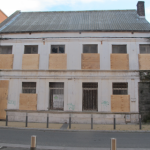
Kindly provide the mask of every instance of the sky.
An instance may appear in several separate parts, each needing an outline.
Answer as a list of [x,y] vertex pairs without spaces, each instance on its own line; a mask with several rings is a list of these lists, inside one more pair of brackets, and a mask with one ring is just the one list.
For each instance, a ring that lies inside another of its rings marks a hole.
[[[22,12],[31,11],[69,11],[94,10],[122,10],[133,9],[137,9],[136,5],[137,5],[138,0],[0,0],[0,9],[8,16],[9,16],[17,10],[21,10]],[[145,0],[145,6],[146,18],[150,23],[150,0]]]

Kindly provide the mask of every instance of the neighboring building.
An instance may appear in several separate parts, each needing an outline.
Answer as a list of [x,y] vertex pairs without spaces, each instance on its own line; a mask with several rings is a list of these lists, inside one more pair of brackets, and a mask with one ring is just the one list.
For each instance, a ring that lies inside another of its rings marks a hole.
[[0,11],[0,23],[4,21],[7,17],[7,16],[1,9]]
[[[26,110],[31,113],[29,119],[31,121],[38,121],[45,122],[47,113],[49,113],[50,121],[57,122],[68,122],[69,113],[73,113],[73,122],[86,123],[90,121],[90,113],[94,114],[95,122],[108,123],[112,123],[113,114],[118,113],[117,118],[117,122],[124,123],[124,114],[133,113],[139,113],[139,101],[142,101],[138,86],[140,82],[139,70],[150,70],[150,41],[146,38],[150,37],[150,24],[145,18],[144,2],[139,1],[137,6],[137,10],[119,10],[97,11],[80,11],[58,12],[23,12],[17,11],[0,25],[0,32],[1,36],[0,47],[0,90],[1,94],[0,107],[0,119],[5,119],[5,115],[4,109],[9,110],[9,120],[24,120]],[[138,122],[138,115],[131,115],[131,122]]]

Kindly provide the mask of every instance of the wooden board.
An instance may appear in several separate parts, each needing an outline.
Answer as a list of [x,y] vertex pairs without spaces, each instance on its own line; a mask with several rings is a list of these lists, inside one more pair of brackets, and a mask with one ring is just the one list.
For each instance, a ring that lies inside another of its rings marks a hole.
[[37,54],[25,54],[23,55],[22,64],[22,69],[29,70],[38,70],[39,68],[39,56],[41,55]]
[[12,54],[0,54],[0,69],[13,69],[13,63],[14,55]]
[[130,112],[130,96],[128,95],[111,95],[111,112]]
[[64,70],[62,69],[67,69],[67,54],[50,54],[49,57],[49,69],[56,70],[61,69]]
[[129,55],[127,54],[111,54],[111,59],[110,57],[111,61],[111,70],[129,70]]
[[8,80],[0,80],[0,119],[6,119],[6,113],[5,109],[7,109],[8,92],[9,82]]
[[19,111],[20,110],[37,110],[37,94],[20,94]]
[[80,59],[82,59],[82,63],[81,68],[84,69],[100,69],[100,54],[96,54],[90,53],[88,54],[82,54],[82,58]]
[[150,70],[150,54],[141,54],[137,55],[139,56],[139,69],[142,70]]

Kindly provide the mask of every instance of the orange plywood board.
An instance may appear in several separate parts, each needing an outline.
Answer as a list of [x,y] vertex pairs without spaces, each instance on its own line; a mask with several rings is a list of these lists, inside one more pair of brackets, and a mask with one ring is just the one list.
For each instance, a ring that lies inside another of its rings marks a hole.
[[140,54],[138,55],[139,59],[139,69],[142,70],[150,70],[150,54]]
[[49,69],[52,70],[60,70],[58,69],[63,70],[67,69],[67,54],[50,54],[49,57]]
[[89,53],[87,54],[82,54],[82,58],[80,59],[82,59],[82,63],[81,68],[83,69],[87,69],[87,70],[91,69],[95,70],[100,69],[100,54],[97,54]]
[[38,54],[25,54],[23,55],[22,64],[22,69],[27,70],[38,70],[39,68],[39,59],[40,55]]
[[13,69],[13,63],[14,55],[12,54],[0,54],[0,69]]
[[20,98],[19,107],[20,110],[37,110],[37,94],[20,94]]
[[110,58],[111,56],[110,60],[111,58],[111,70],[129,70],[129,55],[127,54],[111,54]]
[[5,109],[7,109],[8,92],[9,82],[8,80],[0,80],[0,119],[6,119],[6,113]]
[[111,95],[111,112],[130,112],[130,96],[128,95]]

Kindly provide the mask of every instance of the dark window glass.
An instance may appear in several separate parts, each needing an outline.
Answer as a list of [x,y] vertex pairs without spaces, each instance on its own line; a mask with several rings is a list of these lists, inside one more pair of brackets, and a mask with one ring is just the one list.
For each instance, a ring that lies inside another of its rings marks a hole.
[[38,54],[38,45],[26,45],[25,48],[24,54]]
[[22,93],[36,93],[36,82],[22,82]]
[[112,53],[127,53],[126,45],[112,45]]
[[113,83],[113,95],[127,95],[128,93],[128,83]]
[[83,53],[97,53],[97,45],[83,45]]
[[148,45],[142,44],[144,45],[140,45],[140,53],[143,54],[150,54],[150,45],[146,44]]
[[0,54],[12,54],[12,46],[0,46]]
[[51,53],[65,53],[65,46],[63,45],[52,45],[51,48]]

